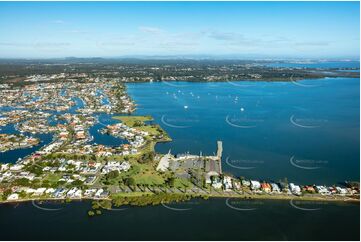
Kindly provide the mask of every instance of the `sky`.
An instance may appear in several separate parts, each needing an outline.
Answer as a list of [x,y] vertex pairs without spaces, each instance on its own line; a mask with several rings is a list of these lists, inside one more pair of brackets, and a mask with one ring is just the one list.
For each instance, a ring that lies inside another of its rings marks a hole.
[[359,58],[360,46],[360,10],[359,2],[0,2],[0,58],[38,58],[93,57],[151,56],[155,55],[166,56],[176,56],[199,55],[268,58]]

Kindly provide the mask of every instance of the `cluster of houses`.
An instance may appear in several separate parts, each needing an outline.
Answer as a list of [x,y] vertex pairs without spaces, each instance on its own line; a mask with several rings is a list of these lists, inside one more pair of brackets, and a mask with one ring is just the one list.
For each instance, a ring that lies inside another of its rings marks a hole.
[[[10,107],[14,109],[21,109],[16,112],[23,112],[19,118],[20,119],[24,118],[24,112],[30,112],[23,109],[38,111],[51,111],[62,112],[67,111],[76,104],[74,100],[81,99],[85,107],[79,108],[78,112],[91,114],[97,112],[111,113],[116,112],[131,113],[134,109],[135,105],[125,91],[122,91],[120,96],[116,91],[118,87],[118,83],[114,79],[96,78],[91,78],[85,77],[84,82],[79,82],[68,79],[64,82],[60,83],[39,83],[18,87],[13,86],[8,89],[1,90],[0,95],[0,107]],[[65,74],[59,75],[41,75],[29,76],[29,80],[41,79],[50,80],[54,78],[65,78]],[[0,126],[5,126],[8,122],[17,123],[22,120],[16,120],[16,115],[8,114],[9,119],[0,117]],[[101,96],[97,95],[99,90],[102,92]],[[108,101],[104,102],[105,98]]]
[[62,148],[62,152],[66,153],[67,154],[90,155],[94,155],[97,157],[108,157],[113,155],[124,156],[124,155],[137,154],[139,150],[135,148],[128,144],[123,144],[119,146],[107,146],[95,144],[91,145],[90,144],[86,145],[76,146],[73,144],[69,145],[65,146],[67,147]]
[[[62,158],[50,161],[46,160],[38,164],[44,174],[65,174],[57,181],[63,181],[69,184],[77,180],[81,181],[88,185],[92,185],[100,174],[106,174],[112,171],[124,172],[129,170],[131,168],[131,164],[126,161],[121,162],[117,161],[108,161],[105,165],[100,162],[81,160],[67,160]],[[25,165],[20,163],[12,164],[7,163],[0,166],[0,182],[6,180],[8,181],[23,178],[27,178],[30,182],[36,178],[35,174],[31,173],[25,169]],[[46,164],[45,166],[41,164]]]
[[39,111],[35,112],[31,112],[27,110],[23,110],[18,109],[14,110],[1,112],[0,117],[0,126],[5,126],[9,124],[19,123],[25,120],[38,119],[43,119],[47,118],[51,115],[50,114],[45,112]]
[[61,172],[75,172],[79,174],[95,174],[101,170],[102,164],[99,162],[92,161],[76,160],[66,160],[62,158],[63,159],[55,160],[55,161],[53,166],[47,165],[49,166],[45,166],[42,170],[46,172],[54,173],[58,171]]
[[47,81],[57,79],[62,79],[66,77],[66,74],[64,73],[61,73],[57,74],[52,74],[50,75],[44,74],[30,75],[26,77],[25,82],[34,82]]
[[[84,82],[79,82],[68,79],[64,82],[40,83],[31,84],[19,87],[15,86],[5,90],[0,93],[0,107],[10,107],[9,111],[2,111],[0,115],[0,126],[5,126],[9,124],[16,124],[15,127],[21,133],[29,133],[33,134],[46,133],[54,133],[54,141],[32,155],[32,158],[37,158],[44,154],[50,154],[62,147],[64,152],[84,154],[95,154],[99,156],[121,155],[134,154],[138,152],[137,147],[141,146],[144,142],[144,138],[138,134],[131,137],[135,131],[133,129],[129,134],[125,133],[130,140],[130,144],[124,145],[118,148],[93,145],[87,146],[87,142],[91,141],[93,137],[89,133],[88,128],[96,123],[96,119],[89,113],[100,112],[109,112],[115,109],[119,110],[119,103],[125,104],[124,108],[124,112],[128,112],[135,105],[124,90],[118,88],[118,84],[114,79],[94,78],[90,78],[86,75],[75,76],[85,78]],[[4,137],[0,142],[0,151],[7,151],[16,147],[27,147],[24,142],[28,142],[30,146],[35,144],[35,140],[31,138],[21,141],[7,142]],[[65,78],[69,78],[68,74],[61,74],[57,75],[39,75],[29,76],[28,80],[49,80]],[[84,108],[75,110],[82,114],[64,113],[64,111],[71,111],[70,108],[75,105],[75,98],[82,100]],[[50,118],[53,114],[55,120],[66,120],[66,124],[58,123],[55,125],[50,125]],[[88,113],[81,113],[88,108]],[[42,111],[54,111],[53,113]],[[69,144],[64,146],[65,141]],[[120,90],[121,95],[116,91]],[[107,99],[106,103],[103,99]]]
[[214,175],[216,176],[211,176],[210,180],[205,182],[217,189],[222,189],[225,191],[229,191],[236,190],[240,191],[246,189],[256,194],[279,194],[283,193],[284,194],[300,196],[300,195],[305,194],[335,195],[339,195],[343,196],[350,195],[355,195],[359,194],[359,186],[350,186],[346,187],[338,186],[307,185],[299,185],[292,183],[281,182],[277,183],[273,182],[262,182],[255,180],[248,180],[244,179],[240,180],[229,176],[222,176]]
[[[130,163],[126,162],[108,161],[104,166],[102,163],[94,161],[84,161],[72,160],[59,159],[51,161],[44,161],[47,166],[41,166],[45,177],[45,174],[53,173],[61,174],[56,182],[63,182],[63,184],[74,184],[74,186],[68,189],[63,187],[55,188],[47,188],[43,187],[39,188],[34,188],[19,186],[12,187],[12,193],[8,196],[7,200],[14,201],[22,198],[25,192],[26,197],[41,197],[56,198],[60,199],[65,198],[75,199],[88,198],[105,198],[109,196],[109,192],[103,189],[92,188],[83,190],[75,186],[80,183],[87,185],[93,185],[100,174],[106,174],[112,171],[117,171],[119,172],[128,171],[131,167]],[[2,164],[0,167],[0,182],[5,181],[13,181],[22,178],[32,181],[40,176],[38,176],[26,170],[26,166],[22,164]]]
[[97,199],[101,199],[108,198],[110,193],[108,191],[101,188],[99,189],[85,189],[83,190],[79,188],[75,187],[69,189],[65,188],[47,188],[41,187],[43,188],[32,189],[34,188],[18,188],[6,198],[9,201],[15,201],[21,199],[20,194],[24,192],[27,196],[36,197],[63,199],[69,198],[70,199],[79,199],[86,198]]
[[40,140],[38,138],[30,137],[19,134],[0,134],[0,152],[5,152],[11,150],[25,148],[31,147],[39,144]]
[[134,111],[135,109],[135,105],[133,101],[132,101],[128,95],[122,95],[120,98],[120,99],[122,110],[119,110],[123,113],[130,113]]
[[0,93],[0,97],[3,99],[0,102],[0,106],[6,106],[19,109],[23,109],[45,111],[65,111],[75,104],[70,97],[62,95],[61,91],[64,85],[57,83],[40,83],[38,84],[33,84],[20,87],[14,87],[10,89],[4,90]]
[[355,187],[347,187],[349,188],[338,186],[332,186],[310,185],[305,185],[303,186],[292,183],[281,182],[277,183],[273,182],[270,183],[266,182],[260,182],[256,180],[245,180],[244,178],[241,182],[242,186],[250,188],[253,192],[276,193],[274,194],[284,193],[291,194],[299,196],[303,193],[319,194],[324,195],[333,195],[337,194],[342,195],[351,195],[359,193],[359,188]]
[[48,133],[57,131],[57,127],[55,126],[51,126],[49,125],[47,120],[45,119],[31,119],[16,125],[17,130],[18,130],[22,133],[26,132],[34,134],[39,133]]
[[103,173],[101,174],[107,174],[112,171],[116,171],[120,172],[123,171],[127,171],[129,170],[131,166],[130,163],[129,163],[125,161],[121,163],[116,161],[108,161],[106,165],[104,165],[101,172]]
[[21,170],[24,168],[24,165],[19,165],[21,164],[11,166],[8,164],[2,164],[0,167],[0,182],[5,181],[24,178],[30,181],[34,180],[36,177],[36,175],[28,171]]
[[82,114],[73,114],[67,113],[62,116],[67,122],[69,124],[69,128],[73,130],[74,132],[74,141],[85,140],[89,137],[88,133],[86,130],[91,126],[95,124],[96,120],[93,116]]
[[105,133],[106,133],[113,136],[122,138],[127,140],[132,147],[138,148],[144,145],[145,143],[145,137],[149,135],[149,133],[148,132],[129,127],[122,123],[116,123],[118,124],[109,125],[104,129],[100,132]]

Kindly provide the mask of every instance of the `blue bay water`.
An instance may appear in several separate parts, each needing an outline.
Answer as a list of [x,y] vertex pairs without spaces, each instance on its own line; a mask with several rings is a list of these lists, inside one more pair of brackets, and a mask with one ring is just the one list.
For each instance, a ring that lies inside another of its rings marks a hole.
[[222,168],[224,172],[255,179],[277,181],[286,177],[291,181],[306,184],[334,184],[348,180],[359,180],[359,96],[359,79],[335,78],[327,78],[315,80],[305,80],[297,83],[289,82],[224,82],[210,83],[168,82],[127,84],[129,93],[138,105],[137,115],[154,115],[155,122],[161,125],[173,138],[173,142],[157,144],[156,151],[164,153],[170,150],[175,154],[189,152],[195,154],[211,154],[216,151],[216,140],[223,140]]
[[267,64],[267,66],[274,67],[283,67],[290,68],[288,67],[295,68],[356,68],[360,69],[360,62],[358,61],[317,61],[315,62],[309,62],[301,63],[297,62],[293,63],[292,62],[280,63],[273,63]]
[[[52,135],[48,133],[46,134],[31,134],[26,132],[22,135],[38,138],[40,140],[39,144],[35,146],[26,148],[12,150],[4,152],[0,152],[0,163],[14,163],[20,159],[21,159],[33,153],[38,150],[42,147],[48,145],[52,140]],[[0,128],[0,133],[11,134],[20,134],[20,132],[16,130],[13,124],[9,124]]]
[[[2,234],[2,239],[7,240],[359,240],[359,216],[360,210],[358,204],[354,204],[319,202],[302,204],[296,203],[298,207],[312,208],[318,210],[308,211],[297,209],[291,205],[289,201],[267,201],[232,200],[228,201],[233,207],[242,208],[251,208],[255,210],[243,211],[233,209],[227,205],[227,200],[223,199],[211,199],[207,200],[195,200],[185,203],[168,205],[177,208],[189,209],[181,211],[174,211],[163,206],[131,207],[125,210],[103,211],[103,215],[90,218],[86,213],[91,206],[90,202],[79,202],[56,204],[45,203],[39,204],[25,203],[17,205],[5,204],[0,207]],[[58,210],[45,210],[43,209],[60,209]],[[20,227],[22,232],[18,233]]]

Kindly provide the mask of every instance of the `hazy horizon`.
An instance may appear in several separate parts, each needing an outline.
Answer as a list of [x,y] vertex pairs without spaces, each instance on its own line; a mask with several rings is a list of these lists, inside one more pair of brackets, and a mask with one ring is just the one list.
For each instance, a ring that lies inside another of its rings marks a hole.
[[204,55],[146,55],[135,55],[113,56],[86,56],[82,57],[78,56],[51,57],[0,57],[0,60],[54,60],[89,59],[119,60],[133,59],[135,60],[139,59],[140,60],[200,60],[229,61],[332,61],[338,61],[342,62],[353,61],[360,62],[360,58],[355,56],[355,57],[350,56],[338,57],[299,57],[295,56],[285,57],[277,57],[263,56],[255,57],[230,56],[222,55],[216,56],[204,54]]

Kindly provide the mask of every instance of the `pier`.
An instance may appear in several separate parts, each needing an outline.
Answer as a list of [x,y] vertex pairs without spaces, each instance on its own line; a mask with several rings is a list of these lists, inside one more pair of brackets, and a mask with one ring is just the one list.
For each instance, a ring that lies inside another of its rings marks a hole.
[[222,156],[223,148],[222,141],[217,141],[217,156],[220,160]]

